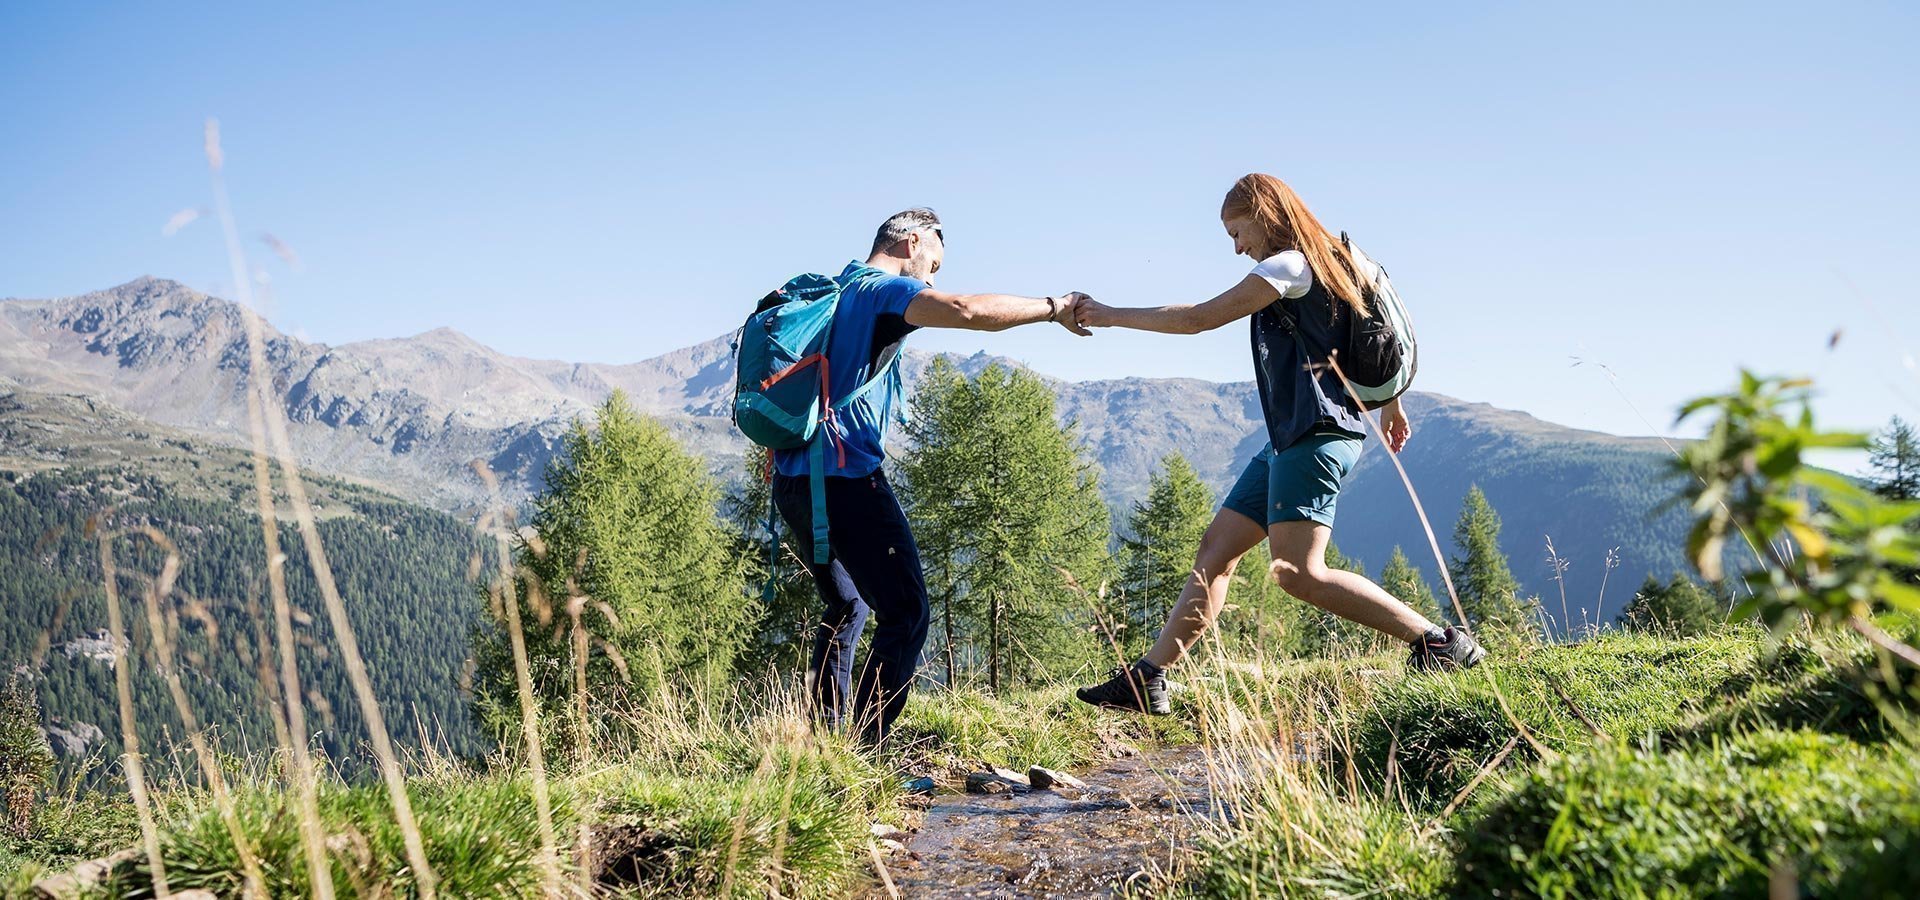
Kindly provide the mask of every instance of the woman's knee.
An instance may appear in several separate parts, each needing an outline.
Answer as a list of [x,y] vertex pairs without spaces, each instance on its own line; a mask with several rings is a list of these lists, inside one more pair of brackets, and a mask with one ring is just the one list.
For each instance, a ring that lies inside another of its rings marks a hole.
[[1270,576],[1283,591],[1300,599],[1311,601],[1328,581],[1329,573],[1324,565],[1303,565],[1287,560],[1274,560],[1270,570]]

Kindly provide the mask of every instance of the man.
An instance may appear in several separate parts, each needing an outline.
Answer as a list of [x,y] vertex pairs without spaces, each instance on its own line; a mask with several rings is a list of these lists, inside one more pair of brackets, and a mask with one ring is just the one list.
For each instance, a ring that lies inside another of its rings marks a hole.
[[[902,709],[928,633],[930,615],[921,562],[905,516],[881,468],[891,392],[876,391],[874,402],[858,402],[835,416],[837,442],[825,469],[829,562],[815,565],[808,462],[805,449],[774,452],[773,495],[824,602],[824,614],[817,627],[809,677],[819,717],[829,727],[841,726],[850,713],[864,740],[881,742]],[[892,215],[879,227],[867,261],[849,263],[841,278],[848,279],[865,268],[879,270],[853,279],[841,294],[826,350],[831,396],[845,396],[870,378],[910,332],[922,326],[997,331],[1023,324],[1053,321],[1082,336],[1090,333],[1071,322],[1071,311],[1082,293],[1036,298],[999,294],[950,294],[931,288],[944,260],[944,238],[939,218],[930,209],[914,208]],[[847,710],[855,646],[870,610],[877,620],[873,641]]]

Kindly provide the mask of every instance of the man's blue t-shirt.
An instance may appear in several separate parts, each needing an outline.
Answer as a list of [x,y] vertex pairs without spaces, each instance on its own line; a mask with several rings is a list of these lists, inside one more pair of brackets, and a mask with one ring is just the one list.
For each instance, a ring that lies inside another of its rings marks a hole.
[[[864,277],[843,291],[838,302],[827,351],[829,367],[829,389],[833,398],[844,398],[873,376],[875,363],[914,329],[904,318],[907,306],[928,284],[914,278],[883,274]],[[827,447],[824,475],[861,478],[877,470],[884,458],[882,444],[891,414],[891,393],[877,388],[866,396],[874,402],[856,402],[836,414],[839,441]],[[773,451],[775,469],[782,475],[799,477],[810,474],[806,449]],[[864,267],[858,262],[850,262],[840,277],[844,279]],[[840,445],[844,445],[845,465],[841,465]]]

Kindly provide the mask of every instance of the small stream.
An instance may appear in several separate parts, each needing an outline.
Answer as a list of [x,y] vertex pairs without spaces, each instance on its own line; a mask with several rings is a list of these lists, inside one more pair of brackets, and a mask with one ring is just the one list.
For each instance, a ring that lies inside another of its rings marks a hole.
[[[886,867],[902,898],[1096,898],[1113,896],[1117,888],[1144,870],[1166,870],[1191,847],[1202,817],[1212,815],[1206,751],[1198,746],[1152,750],[1073,773],[1087,784],[1085,791],[1064,788],[1019,794],[939,796],[929,809],[919,830],[906,843],[906,850],[886,857]],[[884,887],[875,883],[862,900],[888,897]]]

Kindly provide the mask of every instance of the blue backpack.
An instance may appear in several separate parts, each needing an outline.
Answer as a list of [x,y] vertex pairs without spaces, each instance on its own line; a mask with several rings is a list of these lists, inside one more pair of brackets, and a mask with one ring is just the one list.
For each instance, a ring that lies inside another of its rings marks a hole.
[[[899,352],[894,352],[874,368],[873,376],[843,397],[831,397],[830,367],[827,352],[841,292],[863,279],[884,273],[866,266],[839,279],[816,274],[798,275],[760,301],[735,340],[737,368],[733,416],[736,427],[756,445],[773,450],[807,449],[811,492],[814,563],[826,563],[829,550],[824,476],[826,453],[836,449],[844,465],[845,452],[835,415],[880,388],[887,407],[900,389]],[[774,535],[777,516],[769,509],[768,531]]]

